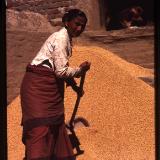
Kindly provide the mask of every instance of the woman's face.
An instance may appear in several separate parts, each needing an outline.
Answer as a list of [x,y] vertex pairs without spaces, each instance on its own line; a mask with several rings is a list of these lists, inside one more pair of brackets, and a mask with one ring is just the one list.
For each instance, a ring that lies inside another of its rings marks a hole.
[[65,22],[65,24],[67,28],[68,32],[71,37],[77,37],[84,31],[86,23],[86,19],[83,17],[79,16],[75,18],[68,22]]

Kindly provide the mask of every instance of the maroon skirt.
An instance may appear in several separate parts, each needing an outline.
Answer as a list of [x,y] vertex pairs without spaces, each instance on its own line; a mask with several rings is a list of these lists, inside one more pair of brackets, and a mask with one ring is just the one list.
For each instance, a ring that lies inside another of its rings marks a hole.
[[25,145],[26,149],[26,159],[29,160],[74,160],[72,148],[69,138],[66,131],[64,120],[64,79],[57,79],[52,69],[50,69],[41,65],[36,66],[28,65],[22,82],[20,91],[22,112],[22,119],[23,133],[22,140]]

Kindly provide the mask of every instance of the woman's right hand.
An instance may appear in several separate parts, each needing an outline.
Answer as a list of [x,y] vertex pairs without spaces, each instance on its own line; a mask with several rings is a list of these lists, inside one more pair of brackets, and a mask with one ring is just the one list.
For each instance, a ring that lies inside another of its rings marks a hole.
[[86,61],[82,63],[81,63],[79,67],[81,68],[82,72],[85,72],[89,70],[90,68],[91,63],[87,61]]

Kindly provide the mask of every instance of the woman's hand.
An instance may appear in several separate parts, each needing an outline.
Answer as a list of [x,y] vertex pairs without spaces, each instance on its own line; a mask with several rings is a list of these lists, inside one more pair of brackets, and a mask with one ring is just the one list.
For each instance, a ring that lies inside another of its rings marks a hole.
[[81,63],[79,67],[81,68],[82,72],[85,72],[89,70],[90,68],[91,63],[87,61],[86,61],[82,63]]
[[79,78],[84,74],[86,73],[84,72],[87,72],[90,68],[91,63],[87,61],[86,61],[82,63],[81,63],[79,67],[80,67],[80,73],[74,77]]

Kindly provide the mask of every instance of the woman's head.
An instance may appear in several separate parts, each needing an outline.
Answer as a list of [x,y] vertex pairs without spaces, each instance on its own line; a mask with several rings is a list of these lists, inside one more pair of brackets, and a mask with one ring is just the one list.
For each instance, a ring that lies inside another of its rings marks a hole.
[[70,36],[72,37],[76,37],[80,35],[84,30],[87,22],[87,18],[84,12],[78,9],[72,9],[70,10],[64,14],[63,18],[62,16],[62,21],[67,29]]

